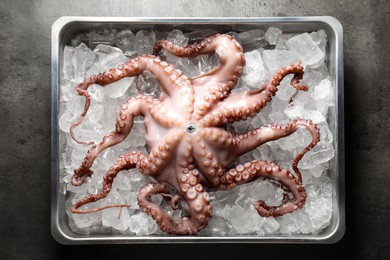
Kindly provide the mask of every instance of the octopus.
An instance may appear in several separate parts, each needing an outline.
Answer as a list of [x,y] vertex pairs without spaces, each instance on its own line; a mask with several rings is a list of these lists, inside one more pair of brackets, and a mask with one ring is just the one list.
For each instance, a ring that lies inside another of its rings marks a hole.
[[[72,206],[71,211],[76,214],[84,214],[114,207],[124,208],[130,205],[124,204],[110,205],[92,209],[82,209],[83,205],[103,199],[110,193],[114,179],[120,171],[136,168],[143,174],[153,177],[153,181],[139,191],[138,202],[140,208],[154,219],[163,232],[176,235],[188,235],[195,234],[206,227],[212,216],[213,210],[208,191],[217,189],[230,190],[239,185],[261,179],[268,179],[283,189],[284,195],[280,206],[269,206],[262,200],[257,201],[254,206],[261,217],[278,217],[304,207],[307,195],[302,183],[302,176],[297,166],[302,157],[318,143],[320,138],[319,129],[310,119],[295,119],[285,124],[274,124],[261,127],[243,134],[227,131],[228,124],[254,117],[269,102],[276,93],[280,83],[288,74],[294,74],[290,84],[298,91],[306,91],[308,87],[299,83],[305,71],[300,62],[279,69],[267,83],[258,89],[232,93],[232,89],[236,86],[246,64],[242,46],[228,34],[217,34],[185,46],[179,46],[167,40],[157,40],[152,55],[142,55],[129,60],[124,64],[89,78],[76,87],[77,93],[86,98],[84,110],[77,121],[70,128],[71,137],[81,145],[91,145],[79,169],[75,169],[72,178],[72,184],[76,186],[82,185],[93,172],[91,168],[96,158],[102,151],[123,141],[130,133],[136,116],[143,116],[146,133],[145,137],[148,155],[137,151],[130,151],[120,156],[104,176],[102,192],[85,197]],[[146,71],[151,72],[160,83],[161,93],[158,98],[141,94],[128,100],[121,108],[114,130],[98,143],[78,141],[74,129],[81,124],[90,106],[90,96],[87,90],[91,84],[98,84],[103,87],[126,77],[135,77]],[[295,174],[274,163],[263,160],[255,160],[236,165],[232,164],[238,157],[266,143],[291,135],[300,128],[307,129],[312,137],[311,142],[293,159],[292,166]],[[219,54],[219,64],[207,73],[190,78],[158,56],[162,49],[179,57],[193,57],[203,54]],[[150,198],[154,195],[160,194],[173,209],[178,209],[180,199],[185,206],[186,212],[179,220],[175,220]]]

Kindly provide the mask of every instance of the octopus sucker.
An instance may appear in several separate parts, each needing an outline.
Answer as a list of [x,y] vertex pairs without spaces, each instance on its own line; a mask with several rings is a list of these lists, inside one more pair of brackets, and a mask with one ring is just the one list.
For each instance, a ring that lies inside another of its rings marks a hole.
[[[298,91],[307,91],[308,87],[299,83],[305,72],[300,62],[280,68],[265,85],[253,90],[231,93],[241,76],[246,62],[242,46],[229,35],[217,34],[186,46],[179,46],[167,40],[159,40],[154,47],[152,55],[142,55],[109,70],[90,77],[76,87],[77,94],[86,98],[84,109],[79,118],[70,128],[71,137],[80,145],[93,145],[88,151],[79,168],[75,169],[72,179],[73,185],[80,186],[94,173],[91,169],[97,156],[106,149],[122,142],[132,130],[135,116],[143,116],[146,133],[145,137],[149,153],[144,154],[134,150],[120,156],[110,168],[103,179],[103,188],[101,192],[87,197],[75,203],[71,209],[74,214],[85,214],[114,207],[129,207],[125,204],[109,205],[93,209],[82,209],[85,204],[101,200],[109,194],[114,180],[120,171],[136,168],[142,173],[157,180],[141,189],[138,196],[138,203],[141,209],[155,220],[161,230],[170,234],[181,235],[195,234],[207,226],[213,212],[208,191],[214,189],[231,189],[244,183],[266,178],[283,188],[284,198],[280,206],[270,206],[260,199],[254,206],[261,217],[278,217],[300,209],[304,206],[307,196],[298,166],[299,160],[320,141],[320,133],[317,125],[310,120],[298,118],[284,124],[271,124],[240,134],[232,133],[225,130],[228,123],[245,120],[258,114],[277,92],[281,81],[289,74],[294,74],[290,85]],[[159,82],[162,95],[157,98],[141,94],[122,105],[115,126],[115,130],[108,134],[98,144],[78,140],[75,130],[82,122],[89,110],[91,99],[88,89],[90,85],[97,84],[103,87],[126,77],[136,77],[145,71],[151,72]],[[294,159],[292,163],[294,174],[276,164],[262,160],[255,160],[230,168],[233,162],[242,155],[264,144],[293,134],[300,128],[306,129],[313,139]],[[193,57],[204,54],[219,53],[220,65],[204,74],[191,78],[158,56],[162,49],[178,57]],[[179,196],[170,194],[168,184],[172,185],[181,196],[188,209],[188,215],[174,221],[161,207],[151,200],[152,195],[161,194],[165,200],[169,200],[173,209],[178,207]]]

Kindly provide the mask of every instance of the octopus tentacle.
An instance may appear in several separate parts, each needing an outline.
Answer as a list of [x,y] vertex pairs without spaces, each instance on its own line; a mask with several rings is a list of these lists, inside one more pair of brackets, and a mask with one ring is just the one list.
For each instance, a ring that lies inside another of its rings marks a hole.
[[214,109],[209,112],[204,118],[200,120],[200,124],[203,124],[211,126],[217,126],[236,121],[244,120],[248,118],[253,117],[269,102],[276,93],[283,78],[290,74],[295,74],[290,84],[297,90],[307,91],[308,87],[299,83],[303,76],[304,70],[299,61],[296,65],[292,64],[277,71],[271,80],[269,80],[268,84],[258,90],[241,92],[234,93],[216,105]]
[[178,130],[172,131],[162,140],[158,142],[154,148],[150,152],[147,157],[144,158],[141,163],[141,167],[143,167],[143,173],[149,175],[154,176],[157,178],[159,174],[174,158],[175,154],[174,152],[177,148],[183,135],[183,131],[179,128]]
[[191,79],[198,79],[213,76],[221,83],[225,83],[232,81],[236,84],[238,79],[242,73],[243,66],[245,66],[245,59],[241,45],[229,35],[216,34],[193,44],[185,46],[179,46],[167,40],[160,40],[155,45],[153,53],[156,55],[163,49],[179,57],[192,57],[204,54],[210,54],[216,52],[220,58],[220,65],[207,73],[193,78]]
[[201,138],[196,138],[196,140],[193,144],[194,148],[195,164],[196,162],[197,167],[202,174],[206,180],[208,184],[213,184],[211,185],[216,186],[220,183],[219,180],[220,176],[224,175],[223,166],[219,163],[224,161],[218,156],[228,156],[228,153],[214,154],[212,147],[206,142]]
[[301,119],[295,119],[284,125],[270,125],[266,127],[261,127],[250,132],[245,134],[239,135],[238,138],[239,141],[237,147],[233,152],[238,156],[246,153],[267,142],[272,141],[288,136],[292,134],[300,128],[306,128],[310,133],[312,137],[312,141],[294,158],[292,166],[300,182],[302,182],[301,174],[297,166],[299,161],[301,160],[305,153],[312,149],[320,140],[320,134],[319,130],[316,125],[311,120]]
[[134,117],[141,115],[146,116],[148,113],[147,105],[152,101],[145,99],[140,95],[138,97],[129,99],[128,102],[122,105],[118,118],[117,118],[115,130],[109,134],[105,136],[101,142],[93,146],[88,150],[87,154],[79,168],[74,170],[74,174],[72,178],[72,185],[79,186],[84,183],[86,177],[90,176],[94,173],[90,170],[96,158],[102,151],[123,141],[127,137],[131,130],[133,126],[134,121]]
[[148,184],[139,192],[138,201],[139,206],[157,222],[161,230],[170,234],[187,235],[193,234],[206,227],[208,222],[210,219],[212,211],[212,207],[209,203],[209,197],[207,192],[202,192],[202,187],[199,185],[197,189],[193,187],[188,189],[184,195],[190,207],[190,216],[182,218],[178,221],[173,220],[168,214],[163,211],[163,209],[151,200],[151,196],[160,193],[169,194],[169,192],[166,184],[158,182],[160,183]]
[[[199,131],[200,139],[200,146],[197,147],[197,158],[202,158],[203,156],[206,160],[210,157],[212,158],[214,157],[217,161],[219,166],[223,168],[223,169],[237,158],[237,156],[234,152],[238,147],[240,141],[237,134],[229,132],[223,129],[215,127],[206,127]],[[211,173],[219,171],[216,167]],[[217,165],[216,163],[212,163],[212,165]],[[215,153],[216,150],[219,153]],[[204,143],[202,146],[202,142]],[[199,151],[201,152],[199,155]]]
[[199,120],[207,112],[222,99],[228,96],[242,74],[245,63],[245,59],[242,48],[238,42],[229,35],[224,35],[216,34],[216,35],[209,37],[198,42],[184,47],[176,45],[167,40],[162,40],[157,42],[154,48],[154,54],[158,54],[162,48],[173,54],[180,57],[191,57],[203,54],[208,54],[216,52],[220,58],[220,65],[206,73],[192,78],[190,79],[197,92],[202,92],[203,99],[198,105],[195,110],[195,119]]
[[138,152],[132,152],[121,156],[109,170],[106,174],[104,178],[103,187],[103,191],[97,194],[91,195],[82,199],[73,205],[71,209],[72,212],[78,214],[84,214],[103,210],[104,209],[116,207],[129,207],[129,205],[125,204],[110,205],[92,209],[78,209],[82,206],[92,202],[95,202],[104,198],[108,195],[111,190],[113,181],[116,176],[120,171],[124,170],[128,170],[139,166],[139,162],[143,159],[144,155]]
[[170,96],[177,92],[177,89],[183,86],[189,87],[190,83],[186,77],[179,71],[174,69],[173,66],[161,60],[157,57],[150,55],[142,55],[125,63],[120,65],[116,68],[111,69],[97,75],[93,75],[85,81],[79,84],[76,88],[76,90],[80,96],[85,96],[86,98],[84,109],[78,120],[70,127],[70,133],[74,140],[80,144],[89,145],[93,144],[93,142],[82,142],[78,141],[74,134],[74,129],[82,123],[90,106],[91,99],[87,90],[91,84],[98,84],[104,87],[105,86],[118,81],[126,77],[132,77],[140,74],[147,70],[154,74],[159,82],[164,93]]
[[268,206],[264,201],[260,200],[255,204],[255,208],[262,217],[275,217],[290,213],[300,208],[302,208],[306,200],[307,195],[305,189],[302,185],[302,182],[290,172],[281,168],[281,167],[274,163],[270,163],[263,160],[261,161],[256,160],[243,164],[238,165],[234,168],[227,171],[224,177],[225,183],[222,183],[221,186],[226,185],[230,189],[240,184],[249,182],[255,179],[264,178],[275,180],[281,183],[284,189],[285,190],[289,190],[293,196],[293,198],[291,198],[285,193],[284,199],[282,205],[274,207]]

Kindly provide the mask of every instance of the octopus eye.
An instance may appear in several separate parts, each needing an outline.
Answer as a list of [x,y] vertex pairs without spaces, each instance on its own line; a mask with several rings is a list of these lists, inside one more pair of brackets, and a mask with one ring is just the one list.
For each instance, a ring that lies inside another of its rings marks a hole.
[[188,133],[192,133],[196,131],[196,126],[194,124],[190,124],[186,126],[186,130]]

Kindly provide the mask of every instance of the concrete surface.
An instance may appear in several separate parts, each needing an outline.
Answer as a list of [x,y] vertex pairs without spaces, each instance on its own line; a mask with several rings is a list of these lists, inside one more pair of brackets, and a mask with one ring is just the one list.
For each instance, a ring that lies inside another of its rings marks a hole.
[[[215,0],[169,1],[146,0],[140,1],[121,0],[117,1],[59,1],[41,0],[31,1],[1,0],[0,5],[0,132],[1,139],[0,150],[0,259],[67,259],[74,256],[129,257],[141,255],[147,258],[158,256],[189,258],[193,256],[200,258],[214,257],[235,259],[242,258],[267,259],[271,257],[278,259],[284,256],[305,259],[329,259],[337,256],[350,259],[390,259],[389,211],[390,191],[390,108],[389,71],[385,65],[389,60],[389,14],[390,6],[388,1],[345,0],[335,1],[314,0],[310,1],[287,1],[277,0],[255,1],[219,1]],[[346,163],[347,231],[342,240],[335,245],[165,245],[61,246],[50,235],[50,46],[50,26],[57,18],[65,15],[124,16],[272,16],[331,15],[340,20],[344,27],[345,51]]]

